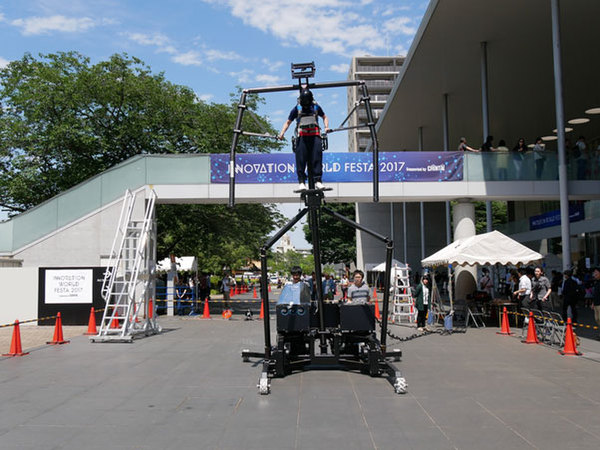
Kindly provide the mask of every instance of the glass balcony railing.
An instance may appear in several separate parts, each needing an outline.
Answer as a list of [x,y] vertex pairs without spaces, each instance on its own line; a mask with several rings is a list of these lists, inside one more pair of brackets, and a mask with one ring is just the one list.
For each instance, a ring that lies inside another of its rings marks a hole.
[[[558,160],[557,153],[552,151],[546,151],[541,159],[537,158],[534,152],[528,152],[523,155],[513,152],[501,152],[465,153],[465,164],[464,179],[470,181],[549,181],[558,180]],[[600,180],[600,166],[599,155],[591,155],[591,156],[567,160],[567,172],[569,180]]]

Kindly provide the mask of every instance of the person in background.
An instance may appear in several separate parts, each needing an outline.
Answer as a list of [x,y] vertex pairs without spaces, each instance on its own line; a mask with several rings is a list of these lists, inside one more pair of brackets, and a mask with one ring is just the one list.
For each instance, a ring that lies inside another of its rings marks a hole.
[[504,140],[500,140],[498,146],[495,151],[498,152],[496,161],[498,172],[498,180],[506,181],[508,177],[508,156],[509,150]]
[[333,300],[335,295],[336,286],[335,285],[335,281],[331,275],[327,273],[325,273],[324,277],[325,279],[323,285],[323,291],[324,299],[327,300]]
[[550,299],[550,295],[552,291],[551,284],[547,277],[543,273],[543,269],[539,266],[534,269],[534,276],[531,281],[532,286],[531,291],[531,300],[536,303],[538,310],[552,311],[552,305]]
[[513,296],[518,299],[520,306],[526,308],[530,308],[531,283],[531,279],[527,274],[527,270],[524,268],[519,268],[518,271],[519,279],[518,286],[518,290],[513,292]]
[[428,275],[424,275],[420,281],[417,285],[415,289],[415,306],[418,312],[417,315],[417,330],[420,331],[424,330],[427,313],[429,308],[430,298],[430,280]]
[[342,301],[346,301],[349,284],[349,280],[345,272],[342,277],[340,285],[342,293]]
[[[594,268],[592,273],[593,277],[592,286],[592,302],[591,307],[594,312],[594,318],[597,324],[600,328],[600,267]],[[596,337],[596,339],[600,340],[600,332]]]
[[546,157],[544,153],[545,151],[545,145],[541,137],[537,137],[534,145],[532,149],[534,156],[536,179],[540,180],[542,176]]
[[460,151],[464,152],[469,151],[478,153],[480,151],[478,150],[468,146],[467,143],[467,141],[465,137],[461,137],[459,143],[458,147],[458,151]]
[[569,315],[569,306],[570,308],[572,321],[577,323],[578,315],[577,311],[578,291],[578,283],[573,277],[572,270],[564,270],[564,278],[562,286],[563,308],[562,315],[563,313],[563,320],[566,322]]
[[364,283],[364,273],[360,270],[356,270],[353,275],[354,282],[349,286],[347,295],[349,304],[365,304],[370,302],[370,292],[369,287],[365,281]]
[[513,153],[513,162],[515,169],[515,179],[520,180],[522,176],[522,168],[523,160],[527,151],[527,146],[525,142],[524,138],[520,138],[515,146],[512,151]]
[[479,281],[479,289],[482,291],[487,293],[490,299],[492,299],[493,295],[493,282],[490,276],[489,271],[485,266],[482,270],[482,276]]

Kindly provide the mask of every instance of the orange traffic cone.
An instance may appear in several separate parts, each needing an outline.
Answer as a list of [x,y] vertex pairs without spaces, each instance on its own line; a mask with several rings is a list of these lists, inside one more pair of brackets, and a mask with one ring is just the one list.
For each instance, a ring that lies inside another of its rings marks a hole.
[[573,356],[579,356],[583,354],[577,351],[576,344],[576,340],[573,331],[572,325],[571,318],[567,318],[567,324],[565,334],[565,338],[564,349],[558,352],[562,355]]
[[47,344],[54,345],[64,344],[69,342],[71,341],[66,340],[65,341],[63,337],[62,324],[61,314],[59,311],[56,318],[54,336],[52,341],[48,341]]
[[529,321],[527,337],[525,341],[521,341],[524,343],[529,344],[539,344],[539,339],[538,341],[537,334],[535,324],[535,320],[533,314],[534,313],[530,311],[529,317]]
[[375,298],[374,305],[375,303],[375,316],[377,320],[381,320],[381,316],[378,304],[378,302]]
[[83,334],[85,335],[94,335],[98,334],[96,324],[95,311],[93,307],[91,307],[89,319],[88,324],[88,329],[86,333]]
[[13,333],[9,353],[3,354],[1,356],[11,356],[9,357],[21,356],[29,354],[29,352],[22,352],[22,347],[20,334],[19,321],[15,320],[13,327]]
[[261,306],[260,310],[259,319],[264,319],[264,300],[261,299]]
[[154,310],[153,311],[154,306],[153,304],[153,300],[154,299],[150,298],[148,304],[148,318],[151,319],[153,318],[153,314]]
[[204,307],[203,312],[202,319],[209,319],[211,318],[210,315],[208,298],[206,298],[204,302]]
[[377,291],[375,286],[373,289],[373,299],[377,299]]
[[505,335],[512,335],[511,331],[510,331],[508,315],[506,306],[505,308],[504,306],[503,313],[501,327],[501,331],[496,333],[496,334]]
[[271,286],[269,283],[268,288],[268,292],[271,292]]
[[112,319],[110,327],[112,329],[118,329],[119,327],[119,321],[118,317],[119,317],[118,313],[118,309],[115,309],[113,321]]
[[256,287],[254,287],[253,292],[253,298],[256,299],[257,297]]
[[232,315],[232,311],[229,309],[225,309],[222,313],[222,317],[227,320],[231,319]]

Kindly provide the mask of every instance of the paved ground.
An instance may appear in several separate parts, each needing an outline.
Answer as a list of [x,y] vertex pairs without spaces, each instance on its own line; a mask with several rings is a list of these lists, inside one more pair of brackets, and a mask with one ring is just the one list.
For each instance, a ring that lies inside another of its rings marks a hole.
[[[36,347],[27,357],[0,359],[0,449],[181,449],[190,448],[213,449],[525,449],[596,449],[600,447],[600,391],[598,385],[600,342],[582,337],[583,358],[559,356],[555,348],[522,344],[518,338],[495,335],[496,328],[469,329],[467,333],[448,336],[433,334],[390,347],[400,347],[405,354],[399,366],[408,382],[408,394],[396,395],[387,380],[349,372],[319,371],[299,373],[273,381],[270,396],[259,396],[256,387],[260,369],[257,364],[243,364],[239,355],[242,348],[262,349],[262,321],[244,321],[239,314],[229,321],[180,317],[160,319],[165,333],[126,344],[91,344],[85,336],[75,336],[69,345]],[[399,335],[413,334],[413,329],[393,326],[392,331]],[[44,328],[51,337],[52,327]]]

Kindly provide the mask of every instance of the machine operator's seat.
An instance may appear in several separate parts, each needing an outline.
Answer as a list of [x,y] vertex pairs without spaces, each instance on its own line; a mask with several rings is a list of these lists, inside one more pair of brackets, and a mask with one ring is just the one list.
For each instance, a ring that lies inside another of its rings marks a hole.
[[302,281],[297,283],[290,283],[285,285],[281,293],[276,306],[277,320],[277,332],[295,332],[308,331],[310,328],[310,289],[308,285]]

